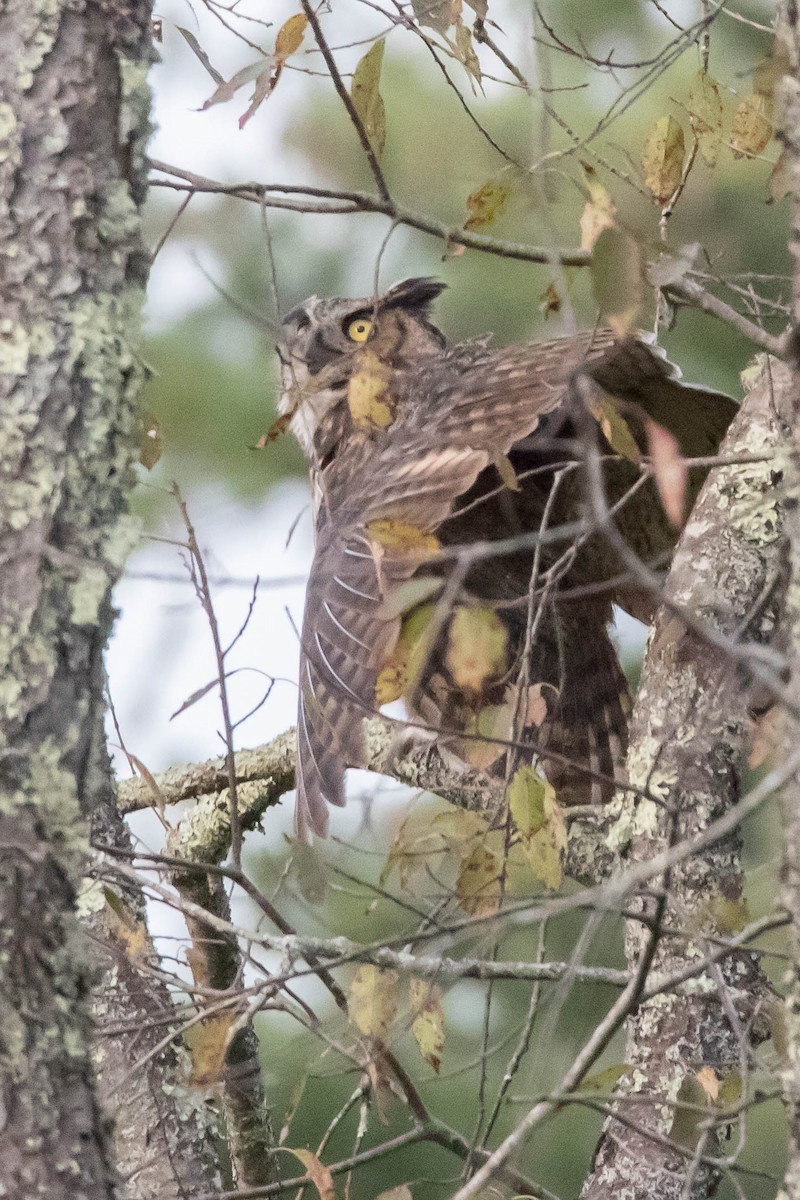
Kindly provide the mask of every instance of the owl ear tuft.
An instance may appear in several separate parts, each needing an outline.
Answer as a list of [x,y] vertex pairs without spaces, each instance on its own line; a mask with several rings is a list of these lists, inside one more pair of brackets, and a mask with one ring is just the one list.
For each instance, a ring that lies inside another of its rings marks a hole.
[[430,305],[448,285],[431,277],[415,277],[400,282],[392,287],[380,300],[380,308],[384,309],[395,308],[407,308],[420,310],[423,316],[427,316]]

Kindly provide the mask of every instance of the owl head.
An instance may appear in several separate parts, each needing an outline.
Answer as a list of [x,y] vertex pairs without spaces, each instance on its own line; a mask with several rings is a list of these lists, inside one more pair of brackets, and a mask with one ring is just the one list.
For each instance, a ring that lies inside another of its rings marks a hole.
[[315,431],[330,411],[346,401],[347,383],[359,360],[359,353],[367,346],[389,367],[400,368],[417,363],[424,355],[441,351],[445,344],[444,336],[429,320],[430,305],[447,285],[430,278],[411,278],[395,285],[382,296],[356,299],[311,297],[288,314],[282,322],[283,344],[277,348],[282,362],[283,391],[279,401],[279,411],[285,415],[292,414],[291,426],[306,453],[313,457]]

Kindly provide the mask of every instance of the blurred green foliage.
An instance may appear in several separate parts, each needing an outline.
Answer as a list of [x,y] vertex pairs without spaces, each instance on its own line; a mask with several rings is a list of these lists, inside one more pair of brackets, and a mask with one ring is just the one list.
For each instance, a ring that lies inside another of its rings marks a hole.
[[[548,81],[547,99],[583,140],[569,156],[570,138],[555,122],[542,120],[541,96],[486,80],[483,96],[457,62],[444,58],[458,92],[414,36],[398,27],[387,39],[382,88],[389,126],[382,169],[398,202],[454,228],[464,223],[469,192],[497,175],[511,182],[512,203],[488,234],[537,244],[577,246],[584,198],[580,159],[592,162],[627,225],[651,248],[659,242],[659,209],[629,181],[640,182],[639,151],[648,128],[660,116],[672,112],[692,141],[683,101],[701,59],[693,45],[667,70],[648,79],[647,65],[677,30],[646,0],[557,0],[546,8],[547,21],[576,54],[538,48],[538,79]],[[228,197],[190,204],[161,254],[195,251],[227,294],[212,297],[148,334],[145,354],[154,371],[143,403],[162,423],[167,450],[152,479],[179,478],[184,486],[222,485],[243,503],[260,498],[280,477],[304,471],[300,454],[287,437],[260,451],[251,449],[276,417],[275,313],[271,301],[269,250],[258,206]],[[325,216],[271,211],[269,224],[281,309],[287,311],[310,294],[370,294],[381,249],[380,286],[412,273],[438,275],[450,284],[438,307],[439,322],[453,340],[493,331],[500,342],[560,333],[560,318],[543,316],[540,299],[551,281],[585,324],[596,319],[587,271],[522,263],[469,250],[456,254],[433,236],[398,227],[389,234],[389,221],[378,215]],[[714,276],[787,273],[788,205],[767,202],[769,173],[778,151],[773,141],[762,160],[737,159],[724,147],[714,171],[698,159],[666,232],[670,246],[700,242]],[[348,119],[317,56],[288,64],[287,71],[313,69],[285,109],[283,80],[252,122],[280,122],[286,152],[281,161],[252,168],[256,178],[373,191],[375,187]],[[391,830],[378,818],[369,853],[326,846],[325,897],[312,906],[290,881],[282,898],[287,918],[313,933],[335,932],[363,940],[411,934],[419,922],[408,910],[336,875],[337,866],[376,884]],[[333,1050],[320,1058],[317,1041],[277,1014],[261,1017],[264,1071],[279,1128],[298,1078],[309,1073],[288,1144],[315,1146],[359,1078]],[[407,1032],[398,1034],[398,1050],[436,1112],[470,1137],[478,1116],[484,987],[464,983],[450,992],[444,1066],[439,1080],[421,1061]],[[503,1109],[493,1139],[507,1132],[532,1098],[554,1086],[614,993],[580,986],[571,993],[547,1037],[551,1009],[545,1001],[533,1029],[531,1049],[510,1091],[516,1100]],[[578,1194],[603,1118],[593,1108],[568,1105],[536,1133],[520,1166],[562,1197]],[[727,325],[695,311],[684,311],[663,340],[688,377],[738,393],[738,376],[754,349]],[[410,1180],[417,1200],[452,1195],[460,1163],[440,1148],[413,1147],[381,1160],[354,1177],[352,1200]],[[765,32],[723,13],[711,26],[710,71],[726,89],[748,92],[748,74],[771,48]],[[488,1105],[525,1019],[530,990],[519,983],[495,986],[487,1025],[489,1044],[501,1047],[490,1059],[485,1087]],[[775,1104],[754,1109],[744,1163],[775,1178],[781,1170],[781,1121]],[[527,6],[507,4],[490,34],[532,78],[535,66]],[[372,34],[387,27],[372,10],[354,3],[330,21],[333,45],[360,41],[340,54],[349,71]],[[774,899],[773,838],[768,822],[750,826],[751,865],[762,872],[750,898],[754,916]],[[623,966],[619,924],[605,919],[581,952],[584,961]],[[570,958],[585,920],[572,917],[550,923],[545,958]],[[255,880],[270,894],[285,865],[285,852],[252,846],[249,859]],[[496,948],[500,958],[531,957],[538,932],[522,923],[503,936]],[[154,189],[148,219],[151,240],[156,243],[179,202],[175,195]],[[358,1119],[357,1107],[334,1134],[324,1155],[329,1162],[352,1153]],[[643,86],[596,137],[591,133],[620,90],[641,78]],[[387,1129],[374,1119],[362,1149],[408,1127],[398,1108]],[[641,64],[611,73],[591,67],[580,57],[582,45],[596,57]],[[775,1194],[772,1179],[754,1175],[741,1181],[750,1200]],[[325,1001],[331,1036],[351,1045],[355,1034]],[[228,104],[231,139],[250,96],[245,90]],[[771,16],[768,5],[740,4],[740,15],[762,23]],[[164,60],[187,61],[178,36],[164,44]],[[485,71],[507,79],[506,70],[481,47]],[[599,1067],[620,1063],[624,1052],[618,1038]],[[504,158],[464,111],[463,103],[508,157]],[[490,940],[475,938],[469,952],[489,953]],[[785,285],[754,282],[774,296]],[[685,4],[680,17],[694,20],[695,6]],[[142,504],[155,520],[153,493]],[[727,1180],[720,1195],[736,1194]],[[726,91],[729,114],[736,100]]]

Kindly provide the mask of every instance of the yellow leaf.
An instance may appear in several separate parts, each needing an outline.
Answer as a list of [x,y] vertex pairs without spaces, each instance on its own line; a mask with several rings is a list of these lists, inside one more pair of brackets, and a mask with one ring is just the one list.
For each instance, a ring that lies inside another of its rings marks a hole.
[[372,350],[366,350],[361,353],[359,360],[359,368],[349,381],[347,391],[347,402],[354,424],[360,428],[370,430],[387,428],[394,421],[394,406],[389,389],[390,370]]
[[488,831],[488,825],[485,819],[477,813],[451,807],[435,816],[431,824],[433,829],[454,844],[462,846],[468,842],[474,842],[476,838],[484,839]]
[[528,862],[536,877],[549,889],[557,890],[563,882],[563,868],[567,847],[567,832],[562,810],[555,798],[555,792],[550,784],[540,779],[530,767],[522,767],[516,772],[509,789],[509,803],[513,820],[520,835],[522,848]]
[[589,195],[580,220],[581,239],[580,244],[583,250],[592,250],[602,231],[614,227],[617,211],[613,198],[603,184],[598,180],[594,169],[588,164],[582,163],[583,170]]
[[384,39],[375,43],[356,65],[351,86],[351,96],[354,107],[361,121],[375,156],[379,159],[384,149],[386,135],[386,120],[384,103],[379,90],[381,72],[385,46]]
[[298,49],[302,43],[307,26],[307,18],[305,13],[300,12],[289,18],[281,27],[276,37],[275,50],[276,65],[282,65],[288,57]]
[[790,1047],[789,1040],[788,1017],[786,1003],[781,999],[776,999],[772,1002],[770,1014],[770,1033],[775,1051],[782,1065],[788,1065],[788,1059]]
[[444,1018],[441,987],[431,982],[412,978],[409,983],[409,994],[412,1011],[415,1015],[412,1024],[412,1032],[422,1055],[438,1075],[444,1047]]
[[456,895],[461,908],[471,915],[478,916],[491,915],[498,910],[500,902],[500,880],[503,868],[502,857],[480,842],[462,858],[456,884]]
[[288,1152],[295,1156],[305,1168],[307,1174],[318,1192],[320,1200],[336,1200],[336,1194],[332,1175],[329,1169],[322,1164],[318,1157],[308,1150],[282,1147]]
[[272,93],[280,78],[287,58],[298,49],[303,39],[307,24],[307,19],[304,13],[298,13],[289,18],[279,30],[276,40],[275,51],[266,68],[256,76],[254,94],[250,105],[245,113],[239,118],[239,129],[243,128],[251,118],[263,102]]
[[398,978],[396,972],[389,970],[382,970],[369,963],[359,967],[351,984],[348,999],[348,1014],[351,1021],[364,1035],[386,1039],[397,1011],[397,996]]
[[656,121],[646,136],[642,151],[642,163],[645,175],[645,184],[656,199],[663,204],[671,197],[680,183],[685,151],[683,128],[673,116],[666,116]]
[[233,1013],[224,1013],[206,1019],[199,1025],[190,1030],[187,1036],[192,1063],[191,1080],[192,1084],[199,1087],[206,1087],[218,1083],[224,1078],[226,1066],[226,1054],[228,1046],[228,1036],[235,1018]]
[[459,17],[455,27],[455,40],[458,56],[468,73],[477,83],[481,85],[482,77],[480,62],[473,46],[471,32]]
[[476,606],[458,608],[452,619],[449,629],[446,662],[455,683],[459,687],[479,695],[487,684],[494,682],[507,670],[508,630],[493,608]]
[[468,215],[464,228],[469,231],[483,228],[494,222],[506,209],[510,195],[510,189],[508,185],[497,179],[490,179],[470,194],[467,198],[467,207]]
[[508,798],[510,810],[515,826],[523,838],[529,838],[545,825],[545,782],[530,766],[521,766],[515,773],[508,788]]
[[697,142],[700,153],[707,165],[712,167],[716,165],[719,150],[722,140],[723,116],[723,104],[719,84],[706,71],[699,71],[690,87],[687,103],[691,127]]
[[590,410],[600,426],[604,436],[613,450],[632,463],[637,464],[641,461],[641,453],[629,426],[620,412],[614,398],[605,393],[593,392],[589,405]]
[[391,844],[387,860],[380,877],[381,886],[385,885],[393,869],[398,868],[401,887],[405,890],[411,890],[420,878],[427,877],[431,864],[435,866],[439,858],[445,854],[448,848],[444,834],[432,826],[429,814],[412,810],[403,821]]
[[611,327],[618,336],[624,336],[634,325],[644,300],[644,279],[641,249],[635,239],[625,231],[615,228],[604,228],[593,245],[590,269],[594,292],[601,311]]
[[376,681],[376,704],[380,706],[398,699],[412,689],[419,677],[429,656],[430,648],[425,633],[437,609],[436,604],[425,604],[418,607],[403,620],[398,638],[393,650],[382,666]]
[[735,158],[756,156],[762,152],[770,140],[773,132],[771,121],[772,104],[767,96],[760,94],[752,94],[741,101],[736,110],[733,121],[731,147]]
[[517,492],[521,490],[519,481],[515,470],[510,458],[506,455],[499,455],[492,461],[505,487],[512,491]]
[[380,518],[367,522],[366,529],[371,539],[386,551],[399,553],[414,552],[423,558],[436,554],[441,546],[435,535],[409,522],[393,518]]

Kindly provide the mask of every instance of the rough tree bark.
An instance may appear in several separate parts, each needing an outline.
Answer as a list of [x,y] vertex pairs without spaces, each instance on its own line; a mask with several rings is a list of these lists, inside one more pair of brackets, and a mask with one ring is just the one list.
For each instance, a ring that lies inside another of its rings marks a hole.
[[[137,533],[126,506],[132,475],[136,398],[142,374],[136,353],[139,315],[148,262],[140,236],[139,210],[145,194],[144,144],[149,128],[150,3],[146,0],[9,0],[0,9],[0,467],[0,962],[0,1190],[4,1196],[76,1200],[109,1197],[116,1191],[108,1123],[98,1101],[90,1063],[89,991],[94,971],[89,945],[75,920],[76,894],[87,859],[87,821],[100,804],[112,821],[110,774],[104,744],[102,654],[112,619],[110,593]],[[139,1164],[152,1151],[142,1125]],[[211,1185],[216,1176],[196,1171],[193,1178]],[[119,974],[117,995],[125,993],[124,973]]]
[[[661,608],[651,636],[634,713],[627,766],[630,782],[661,801],[626,797],[610,837],[630,863],[646,861],[673,846],[689,843],[736,805],[748,727],[748,647],[772,638],[782,588],[784,554],[780,458],[791,420],[791,375],[785,365],[765,358],[723,447],[725,455],[762,454],[770,461],[715,469],[706,485],[683,536],[667,583],[666,597],[728,643],[715,646],[683,623],[674,608]],[[672,1199],[707,1196],[719,1184],[719,1174],[710,1161],[720,1150],[716,1129],[702,1129],[702,1110],[715,1086],[740,1071],[746,1087],[749,1038],[765,1036],[769,1018],[768,994],[756,955],[739,949],[672,991],[641,1002],[627,1022],[625,1061],[628,1068],[615,1112],[607,1123],[592,1172],[582,1192],[584,1200],[618,1197]],[[648,972],[649,981],[679,973],[708,954],[716,935],[725,936],[740,910],[743,883],[738,825],[727,836],[684,857],[650,885],[650,897],[638,903],[658,924],[659,936]],[[649,951],[651,931],[639,921],[629,921],[625,949],[632,970]]]
[[[783,626],[790,676],[789,691],[795,704],[795,715],[784,714],[784,754],[796,748],[800,739],[800,642],[798,634],[800,627],[800,340],[798,336],[800,329],[800,14],[796,0],[786,0],[780,5],[778,27],[786,57],[787,73],[782,82],[782,127],[780,131],[793,209],[790,249],[793,257],[793,341],[792,436],[789,440],[791,454],[787,481],[791,502],[787,524],[790,570]],[[782,900],[791,919],[792,968],[785,1012],[786,1053],[782,1081],[789,1125],[789,1160],[781,1196],[796,1200],[800,1195],[800,869],[800,789],[796,773],[783,790],[784,855],[782,877]]]

